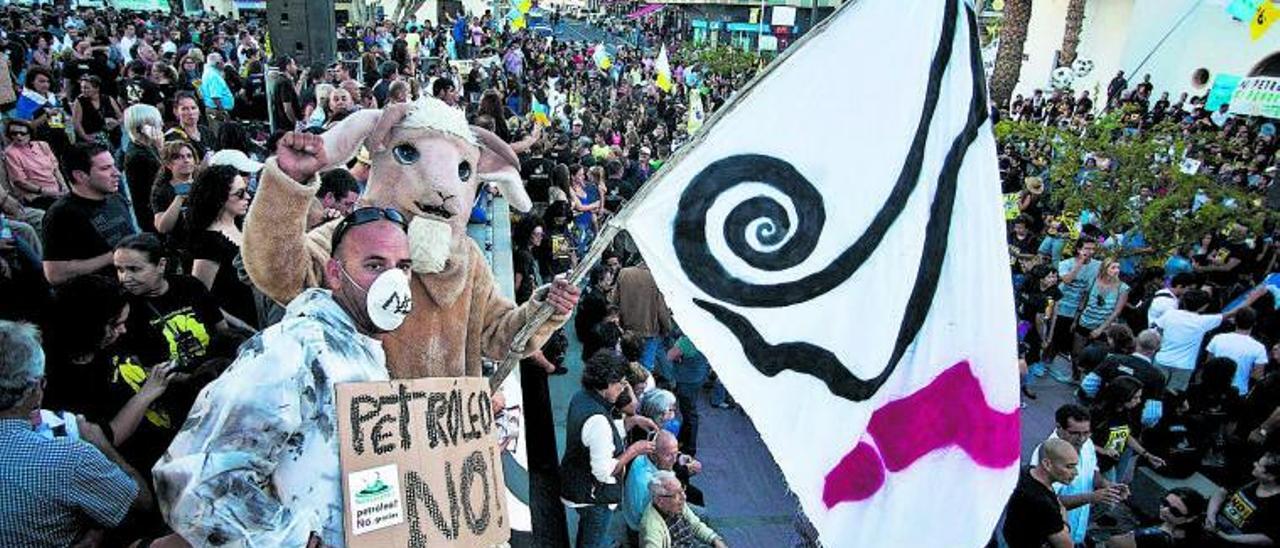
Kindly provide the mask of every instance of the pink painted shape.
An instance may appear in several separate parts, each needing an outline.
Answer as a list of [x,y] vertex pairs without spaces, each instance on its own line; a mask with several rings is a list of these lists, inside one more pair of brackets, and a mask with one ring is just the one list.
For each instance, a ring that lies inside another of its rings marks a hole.
[[1019,423],[1017,410],[1007,413],[994,410],[987,403],[979,381],[973,374],[968,361],[962,361],[947,369],[926,387],[901,399],[887,403],[873,413],[865,435],[874,440],[876,448],[862,441],[834,467],[825,478],[823,499],[828,508],[842,502],[855,502],[867,499],[884,485],[886,471],[899,472],[930,452],[952,446],[960,446],[979,467],[1004,468],[1018,461],[1019,455]]

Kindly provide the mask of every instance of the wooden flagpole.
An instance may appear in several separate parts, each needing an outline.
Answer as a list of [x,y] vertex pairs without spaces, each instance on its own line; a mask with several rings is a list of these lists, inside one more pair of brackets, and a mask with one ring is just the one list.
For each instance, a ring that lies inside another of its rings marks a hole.
[[[633,214],[636,204],[641,203],[664,181],[664,177],[700,143],[704,141],[721,118],[734,110],[754,89],[762,81],[794,54],[827,29],[830,23],[847,10],[858,4],[858,0],[848,0],[834,12],[813,28],[746,84],[731,101],[709,117],[701,130],[687,143],[675,152],[653,176],[619,211],[607,221],[587,251],[567,277],[567,282],[580,287],[618,233],[622,231]],[[507,353],[490,378],[491,390],[497,390],[518,364],[524,354],[523,350],[532,336],[554,313],[553,305],[542,303],[529,320],[514,336]]]

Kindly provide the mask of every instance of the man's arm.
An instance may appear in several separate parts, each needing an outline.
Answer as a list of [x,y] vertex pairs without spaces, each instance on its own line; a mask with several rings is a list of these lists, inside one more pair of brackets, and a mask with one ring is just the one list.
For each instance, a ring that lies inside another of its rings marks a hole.
[[6,148],[5,159],[5,166],[11,185],[15,188],[30,194],[40,194],[41,190],[39,186],[28,181],[28,176],[19,163],[14,160]]
[[110,251],[96,257],[80,260],[43,260],[43,267],[46,277],[51,284],[58,285],[79,276],[91,274],[113,265],[113,255]]
[[[146,511],[154,508],[154,502],[147,482],[115,449],[99,426],[88,421],[82,416],[77,416],[78,428],[82,439],[100,451],[103,456],[127,475],[133,484],[130,489],[132,502],[125,510]],[[72,480],[82,485],[78,491],[85,493],[110,496],[109,476],[110,470],[105,470],[91,458],[82,461],[76,469],[76,475]],[[112,527],[119,524],[124,517],[124,512],[117,513],[97,506],[86,510],[101,525]]]
[[269,297],[278,302],[287,303],[305,288],[318,286],[322,279],[323,262],[328,259],[328,250],[319,245],[310,245],[307,233],[307,213],[319,182],[311,176],[305,184],[292,178],[279,168],[276,157],[267,160],[258,190],[244,223],[244,244],[241,248],[246,271],[254,284]]
[[1051,535],[1047,539],[1048,545],[1053,548],[1074,548],[1074,544],[1071,538],[1070,530],[1068,526],[1064,525],[1060,531]]

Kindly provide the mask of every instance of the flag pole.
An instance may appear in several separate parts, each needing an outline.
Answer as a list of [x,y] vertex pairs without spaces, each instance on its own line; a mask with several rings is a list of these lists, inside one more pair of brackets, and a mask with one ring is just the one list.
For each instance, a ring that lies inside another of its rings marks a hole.
[[[607,220],[586,253],[566,277],[569,283],[580,287],[589,273],[599,262],[604,252],[633,215],[637,205],[643,202],[663,180],[668,173],[701,142],[705,140],[718,121],[736,108],[752,91],[759,83],[811,40],[821,35],[838,15],[858,4],[858,0],[848,0],[833,13],[821,21],[744,85],[733,100],[708,117],[703,127],[694,137],[671,156],[646,184],[642,185],[633,197],[614,215]],[[506,355],[490,377],[490,390],[497,390],[518,364],[531,337],[554,313],[554,307],[544,302],[513,338]]]

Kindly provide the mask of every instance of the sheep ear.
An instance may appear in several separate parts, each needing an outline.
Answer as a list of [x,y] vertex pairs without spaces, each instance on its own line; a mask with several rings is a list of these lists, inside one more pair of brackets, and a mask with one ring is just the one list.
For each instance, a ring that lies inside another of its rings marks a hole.
[[475,126],[470,126],[480,143],[480,156],[478,170],[480,181],[496,183],[512,207],[521,212],[526,212],[531,209],[532,203],[524,187],[520,174],[519,160],[511,147],[495,134],[485,129]]
[[381,110],[366,109],[358,111],[350,115],[322,134],[327,159],[329,164],[326,169],[339,166],[344,166],[357,152],[366,139],[374,129],[381,115]]

